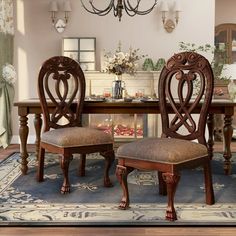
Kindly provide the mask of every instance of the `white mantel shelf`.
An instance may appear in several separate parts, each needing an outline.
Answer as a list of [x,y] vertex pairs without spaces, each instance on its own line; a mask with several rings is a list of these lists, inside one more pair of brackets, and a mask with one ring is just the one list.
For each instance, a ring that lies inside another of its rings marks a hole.
[[[125,83],[126,87],[126,89],[129,95],[134,96],[136,92],[140,89],[144,89],[145,96],[146,95],[153,95],[155,92],[157,95],[157,84],[160,72],[161,71],[137,71],[134,75],[124,74],[122,75],[122,79]],[[86,80],[86,95],[96,94],[97,95],[102,95],[104,90],[105,89],[112,88],[112,83],[115,79],[115,75],[113,74],[109,74],[104,72],[96,71],[86,71],[84,73]]]

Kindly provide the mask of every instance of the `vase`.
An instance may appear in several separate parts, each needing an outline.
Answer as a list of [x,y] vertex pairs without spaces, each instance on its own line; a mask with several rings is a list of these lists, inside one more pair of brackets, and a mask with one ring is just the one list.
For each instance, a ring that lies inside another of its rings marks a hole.
[[112,98],[117,99],[122,99],[123,97],[123,91],[125,87],[125,84],[123,80],[122,82],[122,74],[120,75],[116,75],[115,79],[112,83]]

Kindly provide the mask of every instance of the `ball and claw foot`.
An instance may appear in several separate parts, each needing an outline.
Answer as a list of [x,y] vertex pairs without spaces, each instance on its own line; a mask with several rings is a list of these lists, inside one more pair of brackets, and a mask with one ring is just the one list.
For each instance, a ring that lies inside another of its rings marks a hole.
[[177,216],[175,210],[174,211],[170,210],[167,210],[166,213],[166,220],[172,221],[176,221],[177,220]]
[[107,187],[113,187],[113,185],[109,178],[108,179],[104,179],[104,186]]
[[42,177],[38,177],[37,180],[39,182],[43,182],[44,180],[44,178]]
[[118,207],[119,209],[124,210],[128,209],[129,208],[129,204],[125,198],[123,197]]
[[64,184],[61,188],[61,194],[71,193],[70,192],[70,186],[69,185],[65,185],[64,187]]

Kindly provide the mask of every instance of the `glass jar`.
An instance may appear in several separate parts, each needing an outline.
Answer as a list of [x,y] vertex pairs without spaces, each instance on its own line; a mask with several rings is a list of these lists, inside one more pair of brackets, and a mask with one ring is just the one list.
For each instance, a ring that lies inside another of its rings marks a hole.
[[123,97],[123,91],[125,87],[125,83],[126,82],[122,81],[122,79],[121,75],[116,75],[116,79],[112,82],[112,98],[117,99],[122,99]]

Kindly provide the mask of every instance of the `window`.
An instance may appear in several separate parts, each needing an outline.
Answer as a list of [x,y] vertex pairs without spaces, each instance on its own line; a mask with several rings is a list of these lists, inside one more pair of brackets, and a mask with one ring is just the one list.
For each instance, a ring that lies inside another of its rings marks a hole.
[[96,47],[96,38],[90,37],[83,37],[79,38],[63,38],[63,42],[62,46],[63,50],[63,55],[71,58],[78,61],[80,64],[81,68],[85,71],[92,71],[96,69],[96,53],[95,55]]

